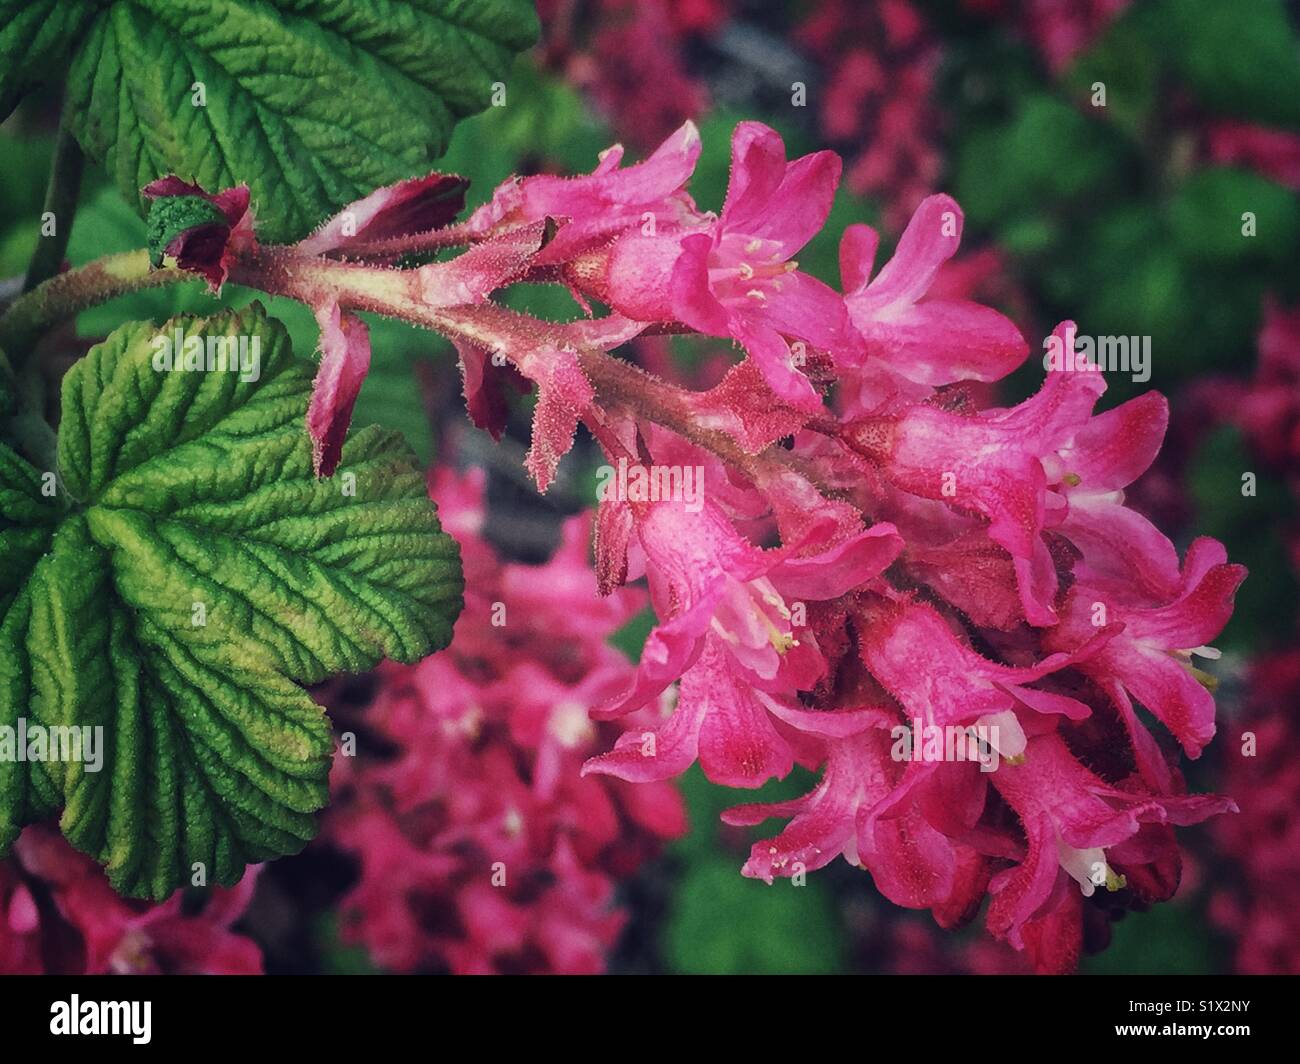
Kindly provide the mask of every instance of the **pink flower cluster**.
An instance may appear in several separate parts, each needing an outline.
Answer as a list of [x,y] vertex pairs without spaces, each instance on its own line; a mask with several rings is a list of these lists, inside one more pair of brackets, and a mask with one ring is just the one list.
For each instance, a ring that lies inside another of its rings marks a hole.
[[[1012,323],[985,306],[926,296],[937,271],[958,249],[962,213],[941,195],[922,203],[890,260],[875,272],[876,233],[852,226],[841,242],[842,295],[798,270],[794,257],[826,220],[840,162],[826,151],[788,162],[776,133],[750,122],[736,129],[730,187],[720,216],[681,213],[684,177],[695,148],[686,129],[642,167],[603,173],[607,195],[635,186],[638,215],[650,188],[638,180],[676,157],[682,179],[662,185],[653,235],[636,225],[570,264],[569,283],[635,321],[733,338],[748,355],[716,389],[684,398],[696,423],[726,436],[753,463],[731,462],[641,415],[634,402],[593,406],[583,415],[610,457],[662,468],[700,467],[710,488],[698,509],[672,499],[606,500],[598,517],[597,568],[608,586],[645,573],[658,617],[633,684],[596,713],[611,718],[656,704],[664,718],[655,730],[630,731],[585,771],[647,783],[673,777],[698,760],[714,782],[753,788],[801,763],[824,770],[816,790],[798,801],[733,809],[731,823],[789,819],[784,832],[755,846],[744,873],[766,879],[818,868],[840,855],[868,869],[885,895],[951,926],[970,918],[990,893],[989,930],[1030,954],[1039,970],[1068,970],[1078,957],[1085,900],[1099,887],[1144,902],[1168,897],[1178,886],[1179,854],[1171,829],[1234,808],[1229,799],[1186,795],[1170,740],[1195,758],[1215,734],[1209,679],[1191,664],[1225,624],[1243,572],[1214,540],[1195,540],[1181,563],[1172,543],[1124,501],[1124,491],[1153,461],[1167,425],[1167,403],[1155,392],[1097,414],[1105,378],[1073,351],[1071,322],[1054,332],[1061,368],[1048,371],[1038,393],[1016,407],[977,409],[962,384],[998,380],[1022,363],[1028,348]],[[1001,767],[899,753],[898,729],[912,726],[994,730]],[[1138,718],[1136,702],[1161,724],[1159,737]],[[584,226],[580,202],[567,212]]]
[[586,553],[589,526],[581,517],[567,524],[561,548],[545,566],[502,564],[482,537],[482,476],[440,470],[431,483],[445,526],[461,543],[467,576],[467,602],[450,649],[411,667],[389,664],[379,669],[379,691],[356,724],[364,743],[358,757],[336,757],[334,808],[327,817],[323,838],[358,858],[361,878],[340,903],[343,940],[364,946],[376,964],[399,972],[446,969],[456,973],[511,972],[581,974],[601,972],[627,918],[615,900],[616,879],[631,875],[660,842],[685,831],[685,812],[675,789],[665,783],[646,788],[580,776],[580,765],[603,741],[588,712],[628,682],[632,665],[606,639],[641,607],[643,597],[629,589],[601,600]]
[[[1241,429],[1253,451],[1272,469],[1286,477],[1296,497],[1300,500],[1300,306],[1286,308],[1272,298],[1265,303],[1262,323],[1257,342],[1258,360],[1253,377],[1247,382],[1219,379],[1205,382],[1202,397],[1218,417],[1229,419]],[[1296,557],[1300,569],[1299,550]]]
[[[1235,970],[1245,974],[1300,974],[1300,767],[1293,756],[1300,733],[1300,627],[1282,634],[1284,648],[1261,656],[1250,664],[1248,714],[1234,726],[1232,740],[1224,750],[1226,786],[1239,800],[1243,816],[1219,822],[1214,835],[1221,855],[1210,911],[1211,919],[1235,941]],[[1203,381],[1198,398],[1203,414],[1230,422],[1240,429],[1261,467],[1283,477],[1300,505],[1300,308],[1285,308],[1271,299],[1265,305],[1255,370],[1249,382],[1215,379]],[[1283,528],[1293,569],[1300,576],[1300,527]]]
[[1300,649],[1294,648],[1261,658],[1252,665],[1251,685],[1254,704],[1251,715],[1234,730],[1242,736],[1226,749],[1225,783],[1239,799],[1242,816],[1220,821],[1214,834],[1220,853],[1232,860],[1219,863],[1210,908],[1210,919],[1232,938],[1235,948],[1234,969],[1241,974],[1300,974],[1300,766],[1293,757],[1300,737]]
[[1129,6],[1132,0],[963,0],[963,6],[973,13],[1014,21],[1039,51],[1053,72],[1058,73],[1067,67],[1076,56],[1090,47]]
[[163,903],[154,905],[122,899],[114,892],[101,868],[90,858],[75,851],[54,828],[34,824],[23,831],[10,858],[0,862],[0,974],[62,974],[67,975],[126,974],[262,974],[262,952],[251,939],[232,930],[251,902],[258,874],[253,870],[233,889],[213,888],[196,913],[179,892]]
[[[1228,620],[1243,571],[1213,539],[1194,539],[1183,554],[1124,495],[1155,459],[1168,425],[1168,403],[1154,391],[1098,412],[1107,381],[1076,347],[1073,322],[1053,330],[1038,392],[1015,406],[986,405],[992,386],[1023,364],[1030,348],[1012,321],[935,283],[961,242],[962,210],[946,195],[922,200],[889,260],[878,265],[879,234],[858,223],[841,234],[839,290],[801,270],[796,256],[824,227],[841,175],[840,157],[826,150],[790,160],[775,131],[750,121],[734,130],[730,182],[719,213],[699,209],[687,190],[701,147],[688,122],[644,161],[627,167],[616,145],[587,176],[510,179],[462,223],[419,231],[447,202],[437,175],[379,190],[344,213],[367,221],[350,237],[332,223],[294,248],[238,251],[228,266],[232,280],[310,303],[322,327],[323,361],[308,419],[324,475],[330,471],[370,355],[358,309],[391,314],[441,332],[457,344],[470,417],[499,435],[512,387],[537,388],[527,469],[544,492],[584,423],[618,474],[595,514],[595,580],[572,541],[546,574],[515,575],[519,592],[546,587],[523,613],[540,645],[484,621],[506,574],[469,559],[471,603],[450,653],[389,677],[373,721],[411,754],[356,779],[382,796],[362,801],[343,832],[369,869],[353,900],[374,952],[390,967],[411,967],[433,953],[458,970],[499,969],[503,954],[530,968],[595,968],[614,925],[600,923],[608,880],[559,877],[548,891],[531,873],[590,867],[627,822],[666,826],[664,782],[698,761],[713,782],[752,789],[800,764],[822,772],[818,786],[801,800],[733,809],[731,823],[789,822],[754,848],[743,872],[770,881],[845,859],[868,870],[886,897],[956,927],[988,903],[987,927],[1045,971],[1070,970],[1081,951],[1085,905],[1103,889],[1112,908],[1167,898],[1177,889],[1181,856],[1172,829],[1236,808],[1228,798],[1187,795],[1178,759],[1198,757],[1216,733],[1212,678],[1195,666]],[[654,377],[609,353],[640,334],[716,336],[745,354],[712,389],[693,392]],[[492,290],[519,280],[566,283],[582,307],[612,312],[558,325],[494,303]],[[633,675],[602,643],[631,607],[620,586],[644,576],[657,618]],[[538,925],[539,902],[580,882],[591,884],[589,920]],[[576,779],[576,762],[590,751],[585,712],[631,726]],[[409,270],[389,268],[404,252],[468,244],[460,256]],[[482,879],[499,859],[522,893],[503,892]],[[598,777],[658,788],[643,792],[594,788]],[[578,658],[569,672],[545,668],[556,653]],[[580,607],[592,585],[612,599]]]
[[[542,62],[589,95],[597,110],[618,130],[640,145],[652,144],[687,119],[696,117],[708,107],[708,94],[704,84],[687,69],[683,56],[690,40],[713,33],[729,17],[732,0],[599,0],[581,12],[575,0],[539,0],[538,9],[543,29]],[[590,25],[590,32],[580,33],[579,24]]]
[[942,115],[934,99],[935,81],[943,52],[924,15],[911,0],[888,0],[865,7],[850,0],[827,0],[814,6],[796,30],[797,39],[827,74],[817,97],[821,135],[830,143],[852,152],[847,162],[846,183],[855,193],[882,199],[886,206],[885,221],[890,229],[897,232],[923,197],[934,188],[943,165],[937,138],[943,127]]

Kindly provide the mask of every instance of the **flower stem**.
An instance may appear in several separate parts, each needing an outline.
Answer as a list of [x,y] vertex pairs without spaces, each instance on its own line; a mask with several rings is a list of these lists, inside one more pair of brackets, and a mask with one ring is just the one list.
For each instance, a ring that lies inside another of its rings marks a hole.
[[[415,271],[378,270],[358,264],[300,255],[289,247],[265,246],[232,264],[229,280],[269,294],[290,297],[311,306],[330,294],[346,309],[377,313],[491,349],[516,350],[526,338],[535,344],[552,324],[490,303],[469,308],[436,308],[423,303]],[[793,470],[815,485],[823,495],[834,495],[798,458],[775,446],[755,455],[746,452],[727,433],[700,425],[690,402],[692,394],[594,346],[578,345],[581,367],[604,404],[618,404],[687,438],[753,477],[781,468]],[[196,279],[195,275],[172,266],[151,270],[147,251],[141,250],[106,257],[51,278],[14,302],[0,318],[0,348],[11,353],[16,365],[47,329],[85,308],[133,291]]]
[[326,253],[328,257],[367,262],[390,263],[406,257],[430,254],[450,248],[467,246],[485,239],[484,234],[472,231],[465,223],[419,233],[373,241],[367,244],[350,243],[344,251]]
[[50,236],[42,236],[38,242],[27,271],[23,287],[24,292],[30,291],[59,272],[67,246],[79,198],[84,160],[80,147],[65,123],[60,126],[56,142],[54,157],[44,202],[43,213],[53,216],[54,230]]
[[174,267],[150,270],[148,251],[141,249],[102,257],[84,266],[55,275],[15,300],[0,318],[0,348],[8,354],[15,369],[19,368],[41,337],[50,329],[84,309],[132,292],[178,282],[196,280],[194,275]]
[[[812,483],[824,496],[833,492],[796,456],[774,445],[755,455],[745,451],[728,433],[701,425],[691,402],[696,395],[665,381],[635,365],[592,346],[579,346],[578,356],[583,371],[603,405],[619,405],[674,432],[718,456],[754,479],[778,469],[792,470]],[[418,323],[450,337],[457,337],[487,348],[510,350],[514,336],[536,334],[548,324],[504,308],[487,305],[469,309],[451,308],[423,311]]]

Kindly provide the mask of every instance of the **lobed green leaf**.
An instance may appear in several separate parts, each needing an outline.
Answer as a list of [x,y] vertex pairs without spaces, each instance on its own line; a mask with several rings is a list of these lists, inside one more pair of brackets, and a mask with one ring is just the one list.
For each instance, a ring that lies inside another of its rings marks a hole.
[[87,153],[104,164],[127,200],[140,206],[139,188],[171,172],[211,190],[248,183],[263,239],[280,242],[300,238],[341,207],[383,185],[427,170],[446,148],[456,121],[489,105],[495,83],[505,78],[515,54],[532,44],[537,35],[537,16],[527,0],[84,0],[0,0],[0,119],[7,115],[22,94],[41,79],[68,71],[66,102],[70,127]]
[[[247,864],[298,851],[315,833],[314,812],[326,803],[332,739],[323,710],[297,685],[371,667],[384,656],[410,663],[447,644],[461,603],[462,581],[456,542],[442,532],[416,462],[398,435],[372,427],[352,437],[333,480],[315,479],[304,424],[311,370],[294,359],[285,330],[255,305],[206,319],[173,319],[160,329],[146,323],[126,324],[75,365],[64,380],[59,445],[60,480],[75,504],[68,514],[42,494],[43,477],[15,453],[0,447],[0,720],[103,729],[106,751],[99,772],[83,759],[0,765],[0,848],[8,845],[22,824],[62,806],[62,829],[73,844],[102,861],[116,890],[161,899],[202,868],[208,882],[233,883]],[[197,337],[204,348],[258,351],[257,373],[169,371],[154,364],[163,338]]]

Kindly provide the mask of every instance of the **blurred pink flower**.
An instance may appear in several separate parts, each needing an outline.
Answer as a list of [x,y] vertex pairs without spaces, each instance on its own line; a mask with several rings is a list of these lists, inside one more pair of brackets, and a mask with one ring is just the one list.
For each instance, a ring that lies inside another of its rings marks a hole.
[[447,528],[461,542],[468,578],[467,601],[450,648],[412,667],[386,664],[378,672],[379,690],[355,726],[388,753],[336,759],[336,803],[326,818],[323,838],[358,859],[361,877],[341,902],[343,939],[364,946],[376,964],[399,972],[445,968],[457,973],[532,972],[582,974],[602,971],[626,918],[614,897],[616,878],[631,874],[660,841],[685,831],[684,808],[674,788],[666,783],[635,791],[619,781],[580,777],[580,765],[611,733],[591,720],[590,711],[628,685],[634,667],[606,639],[640,608],[642,596],[625,588],[601,599],[586,552],[591,524],[580,518],[566,524],[562,545],[549,562],[541,566],[502,563],[482,538],[482,476],[438,470],[431,480]]
[[262,955],[256,943],[231,929],[249,907],[259,870],[252,868],[235,888],[213,888],[198,911],[183,903],[181,891],[159,905],[122,899],[111,888],[101,868],[88,857],[77,852],[52,828],[37,824],[26,828],[15,844],[12,856],[0,863],[0,974],[262,974]]

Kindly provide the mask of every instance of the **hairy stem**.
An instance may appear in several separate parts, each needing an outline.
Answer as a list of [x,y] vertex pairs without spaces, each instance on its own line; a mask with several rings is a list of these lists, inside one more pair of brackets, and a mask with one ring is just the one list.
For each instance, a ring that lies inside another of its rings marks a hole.
[[407,257],[434,253],[449,248],[466,246],[485,239],[485,234],[470,231],[465,222],[419,233],[372,241],[368,243],[351,242],[344,251],[325,253],[332,258],[345,258],[349,260],[379,263],[390,263]]
[[28,292],[58,273],[66,251],[79,198],[84,159],[79,145],[64,123],[59,128],[52,167],[44,201],[43,214],[49,214],[54,218],[55,227],[52,235],[40,239],[33,254],[24,282],[23,291]]
[[758,480],[766,471],[793,470],[825,494],[833,494],[800,459],[775,445],[756,455],[747,452],[727,433],[700,425],[691,404],[696,396],[598,348],[573,341],[559,326],[489,302],[471,307],[433,307],[423,300],[416,271],[379,271],[356,264],[304,257],[287,248],[262,248],[231,268],[231,280],[271,294],[286,296],[314,306],[325,297],[335,297],[343,308],[385,315],[488,349],[508,352],[542,344],[548,329],[556,331],[555,346],[575,349],[588,380],[603,403],[620,405],[683,436]]
[[0,347],[8,353],[15,369],[21,365],[42,336],[53,327],[87,308],[135,291],[196,279],[194,275],[173,267],[151,270],[147,250],[140,250],[106,256],[81,267],[53,276],[17,299],[0,318]]
[[[663,380],[633,364],[595,347],[579,345],[578,354],[581,368],[604,405],[621,405],[643,418],[668,428],[758,480],[765,471],[793,470],[826,494],[831,492],[801,460],[783,449],[772,445],[756,455],[746,451],[727,433],[700,425],[691,403],[697,395]],[[507,309],[489,305],[466,311],[455,308],[427,312],[425,324],[439,332],[487,347],[508,349],[513,336],[545,329],[548,324]]]
[[[346,309],[380,314],[491,349],[509,350],[540,342],[547,330],[563,327],[490,303],[468,308],[437,308],[424,301],[416,271],[379,270],[356,263],[306,256],[285,246],[262,246],[231,265],[230,281],[273,295],[287,296],[313,307],[332,296]],[[691,440],[754,478],[778,469],[794,470],[825,494],[834,495],[797,456],[773,445],[757,455],[746,452],[726,433],[699,425],[690,404],[694,395],[596,347],[574,343],[563,335],[558,344],[575,346],[584,372],[603,403],[620,405]],[[16,352],[15,365],[47,329],[83,309],[133,291],[196,279],[194,275],[174,267],[151,269],[147,250],[108,256],[55,277],[18,299],[0,319],[0,349]]]

